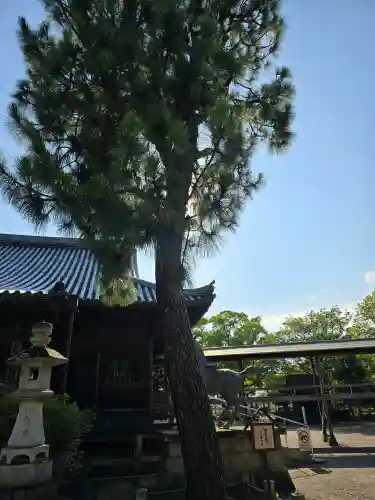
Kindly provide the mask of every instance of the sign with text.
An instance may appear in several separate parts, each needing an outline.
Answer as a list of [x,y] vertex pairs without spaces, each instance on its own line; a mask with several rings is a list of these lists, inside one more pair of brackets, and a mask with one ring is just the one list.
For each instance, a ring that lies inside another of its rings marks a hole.
[[262,450],[275,450],[275,432],[273,423],[266,423],[262,422],[260,423],[253,423],[251,427],[252,431],[253,446],[255,450],[261,451]]

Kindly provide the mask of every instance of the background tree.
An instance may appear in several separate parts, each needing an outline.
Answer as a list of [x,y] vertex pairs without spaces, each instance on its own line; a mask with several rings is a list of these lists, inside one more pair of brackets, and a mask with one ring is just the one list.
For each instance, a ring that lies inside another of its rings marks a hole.
[[181,264],[216,245],[221,232],[236,229],[244,203],[261,185],[262,177],[252,175],[250,159],[259,143],[265,140],[272,151],[284,150],[291,142],[292,88],[289,69],[274,66],[284,29],[279,0],[188,0],[181,2],[168,0],[43,0],[48,15],[36,30],[31,29],[23,17],[19,22],[19,36],[28,74],[18,84],[10,106],[10,119],[13,129],[23,141],[26,153],[15,162],[13,171],[1,166],[0,183],[10,202],[31,221],[40,225],[53,218],[62,232],[74,229],[88,240],[103,262],[105,276],[109,281],[122,276],[126,265],[125,248],[151,246],[155,248],[155,269],[157,299],[160,307],[160,328],[165,340],[165,360],[182,443],[189,497],[219,499],[225,494],[220,455],[205,388],[195,355],[182,287],[185,270]]
[[[366,304],[369,309],[367,317],[372,314],[371,303],[375,309],[375,301],[371,302],[369,295],[360,303],[357,311],[354,315],[354,325],[352,320],[353,314],[336,307],[314,311],[300,317],[291,316],[286,319],[279,331],[269,332],[263,327],[261,317],[250,317],[244,313],[225,310],[211,317],[203,318],[194,329],[194,335],[203,347],[225,346],[240,346],[244,345],[282,343],[306,341],[333,340],[357,336],[368,327],[367,319],[363,319],[362,305]],[[373,355],[349,355],[337,357],[324,357],[322,361],[327,373],[327,382],[347,384],[362,383],[369,381],[374,371],[373,366]],[[257,384],[269,387],[284,385],[287,377],[294,374],[310,373],[311,369],[309,361],[303,358],[297,359],[264,360],[256,361],[255,364],[260,364],[266,369],[263,375],[256,380]],[[236,363],[220,363],[232,369],[237,369]]]
[[350,329],[350,335],[354,337],[365,338],[375,338],[375,290],[360,300],[356,308],[353,319],[353,324]]
[[[204,318],[198,323],[194,329],[194,336],[203,347],[216,347],[247,346],[259,343],[271,343],[271,334],[266,330],[262,324],[261,317],[250,317],[245,313],[226,310],[208,318]],[[259,387],[267,381],[269,383],[275,383],[272,378],[280,372],[279,367],[281,362],[274,360],[257,360],[249,362],[241,362],[241,366],[235,362],[224,362],[220,363],[221,366],[236,370],[241,369],[249,365],[262,367],[262,374],[247,378],[244,385],[255,385]]]
[[[359,321],[359,312],[354,313],[354,325],[353,321],[353,313],[334,306],[320,311],[311,311],[304,316],[287,318],[279,331],[274,334],[274,340],[281,343],[288,342],[338,340],[345,338],[363,337],[364,323]],[[356,383],[366,383],[371,375],[370,360],[374,357],[370,355],[350,355],[346,356],[322,357],[320,361],[326,377],[324,381],[328,383],[341,383],[345,384]],[[284,379],[289,375],[301,373],[311,373],[311,367],[309,361],[304,358],[290,360],[284,360],[279,366],[280,371],[278,378],[283,374]],[[368,297],[362,302],[369,304]]]
[[[333,307],[316,311],[311,311],[303,316],[297,317],[288,317],[284,322],[281,329],[277,335],[279,342],[295,342],[318,341],[338,340],[348,336],[348,328],[353,315],[347,311],[342,311],[338,306]],[[288,369],[289,373],[311,373],[310,361],[304,358],[298,359],[299,358],[288,362]],[[322,371],[326,377],[324,382],[328,383],[332,379],[334,368],[337,358],[324,356],[320,360]]]
[[341,383],[345,385],[356,384],[360,384],[365,383],[369,381],[369,373],[368,368],[366,365],[365,357],[353,355],[349,355],[344,357],[338,358],[335,364],[333,377],[334,377],[335,382]]
[[211,317],[202,319],[194,328],[194,335],[203,347],[208,347],[219,346],[223,347],[252,345],[258,341],[267,334],[267,330],[262,326],[260,317],[255,317],[251,318],[247,314],[228,310],[225,310]]
[[[375,290],[374,290],[359,302],[355,310],[353,318],[353,322],[349,329],[349,335],[354,338],[375,338]],[[356,356],[364,365],[367,372],[367,380],[375,381],[375,356],[371,353],[366,355]]]

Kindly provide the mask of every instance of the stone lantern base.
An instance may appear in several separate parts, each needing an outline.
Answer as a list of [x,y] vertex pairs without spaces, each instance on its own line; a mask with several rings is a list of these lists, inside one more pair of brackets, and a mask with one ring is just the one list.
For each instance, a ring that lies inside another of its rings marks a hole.
[[52,461],[50,460],[43,462],[36,462],[28,464],[14,465],[0,465],[0,489],[11,489],[47,483],[51,480],[52,474]]
[[28,486],[50,482],[52,475],[52,460],[49,459],[49,445],[44,445],[27,448],[15,448],[7,447],[2,450],[0,460],[0,488],[10,488]]
[[49,457],[49,445],[45,444],[43,445],[21,448],[23,447],[6,447],[1,450],[0,459],[0,465],[11,465],[30,464],[36,462],[43,462],[48,461]]
[[28,464],[14,465],[0,465],[0,489],[12,489],[32,486],[47,483],[51,481],[52,473],[52,461],[50,460],[43,462],[36,462]]

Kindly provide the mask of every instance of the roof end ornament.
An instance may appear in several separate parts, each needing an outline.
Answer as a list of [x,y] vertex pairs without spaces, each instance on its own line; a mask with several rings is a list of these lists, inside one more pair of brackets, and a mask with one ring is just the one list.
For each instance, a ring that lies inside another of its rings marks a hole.
[[66,287],[64,281],[64,277],[61,277],[49,291],[48,294],[51,294],[66,295],[67,293]]

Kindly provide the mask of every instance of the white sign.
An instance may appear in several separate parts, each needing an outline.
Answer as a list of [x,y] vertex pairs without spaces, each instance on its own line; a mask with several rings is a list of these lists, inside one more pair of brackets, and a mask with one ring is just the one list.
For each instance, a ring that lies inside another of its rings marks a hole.
[[312,449],[311,440],[310,430],[307,428],[299,428],[298,430],[297,428],[297,433],[299,449],[302,450],[310,450]]
[[256,423],[252,425],[253,437],[253,444],[255,450],[266,450],[275,449],[274,431],[274,427],[272,423]]

